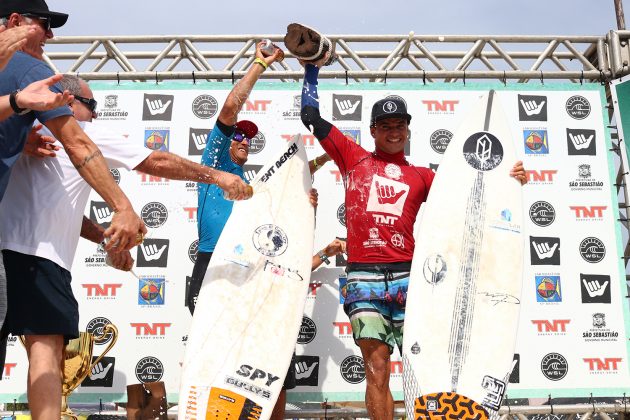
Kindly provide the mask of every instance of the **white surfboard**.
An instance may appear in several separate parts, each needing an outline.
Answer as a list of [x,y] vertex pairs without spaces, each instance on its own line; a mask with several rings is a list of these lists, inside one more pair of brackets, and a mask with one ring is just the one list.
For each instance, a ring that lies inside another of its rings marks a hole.
[[517,159],[510,130],[496,94],[492,91],[483,96],[459,129],[450,143],[438,170],[416,231],[416,242],[406,306],[403,351],[403,385],[409,419],[478,419],[494,416],[501,404],[512,367],[520,307],[523,250],[522,225],[522,186],[508,174]]
[[301,323],[310,277],[313,243],[314,211],[308,197],[311,184],[306,153],[299,135],[293,141],[281,147],[277,156],[261,169],[252,183],[254,194],[250,200],[234,203],[233,211],[223,231],[207,270],[197,302],[187,343],[180,389],[178,419],[268,419],[282,387],[295,345]]

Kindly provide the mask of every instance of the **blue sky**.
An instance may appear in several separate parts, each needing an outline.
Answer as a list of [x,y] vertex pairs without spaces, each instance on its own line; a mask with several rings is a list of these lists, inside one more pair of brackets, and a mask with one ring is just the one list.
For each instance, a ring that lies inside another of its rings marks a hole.
[[[54,32],[59,36],[70,35],[154,35],[179,34],[283,34],[287,24],[295,21],[311,25],[328,34],[405,34],[412,30],[417,34],[475,34],[602,35],[616,26],[613,0],[446,0],[430,2],[423,0],[316,0],[309,2],[314,5],[309,11],[304,0],[286,1],[242,0],[238,1],[188,0],[104,0],[96,1],[74,0],[47,0],[51,10],[70,13],[68,24]],[[626,5],[627,20],[630,19],[630,6]]]

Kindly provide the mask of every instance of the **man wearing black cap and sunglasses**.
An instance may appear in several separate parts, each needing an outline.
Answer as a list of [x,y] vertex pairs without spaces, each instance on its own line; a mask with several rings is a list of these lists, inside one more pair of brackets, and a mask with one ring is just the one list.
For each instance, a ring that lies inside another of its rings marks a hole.
[[[9,95],[9,102],[12,109],[17,114],[0,123],[0,199],[4,194],[10,174],[10,169],[16,162],[23,148],[27,136],[35,119],[44,123],[56,137],[60,139],[69,155],[74,166],[90,185],[98,192],[114,211],[112,222],[105,234],[110,240],[106,248],[116,248],[122,251],[135,246],[138,237],[146,233],[146,228],[140,218],[136,215],[130,202],[115,182],[99,150],[75,121],[69,108],[64,106],[46,111],[31,111],[19,103],[20,91],[26,89],[30,84],[50,78],[54,73],[43,61],[43,46],[53,35],[51,28],[61,27],[69,17],[65,14],[50,11],[44,0],[0,0],[0,18],[8,30],[26,25],[34,29],[29,30],[26,41],[10,60],[0,76],[0,96]],[[59,415],[34,402],[31,410],[36,411],[40,409],[38,418],[51,418]],[[56,344],[53,337],[47,342],[41,342],[36,345],[44,351],[52,352]],[[53,223],[63,223],[63,215],[53,215]],[[0,305],[4,295],[4,281],[0,281]],[[26,345],[29,352],[33,350],[33,343],[27,339]],[[28,378],[33,383],[50,379],[45,378]],[[53,92],[63,94],[57,85],[50,87]],[[26,213],[30,209],[23,209]]]
[[[42,413],[49,412],[59,416],[61,396],[60,369],[64,340],[78,337],[79,309],[71,287],[71,269],[80,232],[82,237],[97,243],[103,241],[103,229],[83,216],[91,188],[82,180],[70,161],[66,152],[48,142],[27,147],[13,169],[4,200],[0,205],[0,245],[5,259],[8,282],[8,311],[5,330],[14,335],[26,335],[28,343],[32,343],[29,353],[29,380],[40,379],[29,383],[28,392],[29,404],[34,418],[46,417]],[[239,177],[198,164],[168,152],[150,150],[101,124],[90,124],[96,113],[97,104],[87,83],[72,75],[64,75],[59,85],[74,95],[74,101],[70,104],[74,117],[97,143],[110,167],[132,169],[152,175],[173,179],[215,183],[235,198],[249,187]],[[129,252],[107,252],[112,267],[127,271],[131,269],[134,261]],[[48,223],[51,214],[64,214],[63,225]],[[40,137],[53,142],[49,132]],[[149,252],[140,242],[140,252]],[[43,351],[42,344],[48,345]],[[24,212],[25,208],[33,211]]]
[[[147,232],[142,220],[135,214],[128,199],[113,180],[101,153],[72,117],[71,111],[65,106],[42,112],[32,112],[28,109],[22,109],[17,99],[21,90],[30,84],[53,76],[53,71],[42,61],[44,44],[53,36],[52,29],[64,25],[68,18],[67,14],[50,11],[44,0],[1,0],[0,5],[0,18],[8,30],[25,25],[31,26],[35,30],[28,34],[26,43],[22,46],[21,51],[16,52],[7,65],[0,78],[0,95],[10,94],[10,103],[16,115],[0,124],[0,198],[4,192],[11,167],[21,152],[28,133],[35,119],[41,121],[61,141],[78,171],[86,180],[103,198],[115,212],[111,225],[105,235],[110,239],[106,249],[116,248],[120,250],[127,250],[136,245],[136,237]],[[57,85],[50,87],[55,93],[62,93]]]
[[[413,228],[420,206],[426,199],[434,177],[433,172],[427,168],[413,166],[405,159],[404,148],[410,137],[409,124],[412,118],[408,112],[404,101],[396,97],[390,97],[377,101],[371,109],[370,132],[375,142],[375,152],[369,152],[348,139],[334,126],[320,116],[317,83],[319,68],[328,63],[330,52],[315,61],[305,63],[305,74],[302,96],[301,118],[306,127],[320,140],[320,144],[336,163],[344,179],[347,233],[347,252],[348,258],[346,292],[344,310],[349,317],[355,341],[360,348],[366,367],[366,406],[371,419],[393,419],[393,399],[389,388],[390,356],[396,346],[401,352],[407,288],[414,248]],[[527,180],[522,164],[517,161],[510,174],[523,183]]]

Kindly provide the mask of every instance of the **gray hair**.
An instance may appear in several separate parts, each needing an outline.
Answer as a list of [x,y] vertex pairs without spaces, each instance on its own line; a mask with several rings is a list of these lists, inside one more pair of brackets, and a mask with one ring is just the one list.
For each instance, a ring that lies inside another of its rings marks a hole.
[[74,75],[64,74],[62,79],[59,82],[62,90],[67,90],[73,95],[77,95],[81,96],[82,87],[81,83],[82,79]]

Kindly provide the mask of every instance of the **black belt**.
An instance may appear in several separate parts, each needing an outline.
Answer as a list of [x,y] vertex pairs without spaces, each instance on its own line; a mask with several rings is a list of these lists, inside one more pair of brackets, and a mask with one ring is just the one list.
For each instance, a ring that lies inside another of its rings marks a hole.
[[369,264],[371,263],[348,263],[346,270],[347,273],[355,271],[362,271],[379,273],[394,272],[409,272],[411,268],[411,261],[404,262],[384,263]]

